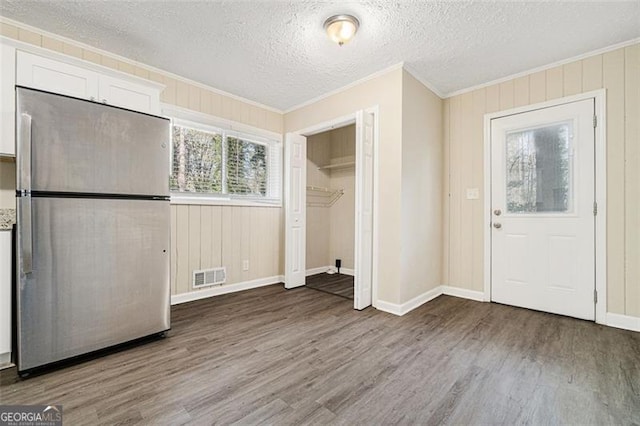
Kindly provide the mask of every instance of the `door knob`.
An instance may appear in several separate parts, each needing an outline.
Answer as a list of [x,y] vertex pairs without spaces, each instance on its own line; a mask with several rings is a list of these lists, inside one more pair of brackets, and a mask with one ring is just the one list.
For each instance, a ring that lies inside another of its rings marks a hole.
[[501,223],[493,223],[494,228],[499,229],[502,227]]
[[500,216],[502,212],[501,211],[500,209],[496,209],[495,208],[494,213],[496,216]]

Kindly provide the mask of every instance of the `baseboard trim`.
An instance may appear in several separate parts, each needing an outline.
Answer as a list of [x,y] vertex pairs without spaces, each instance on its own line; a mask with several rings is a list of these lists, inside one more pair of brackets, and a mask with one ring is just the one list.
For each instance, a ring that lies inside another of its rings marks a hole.
[[442,290],[442,294],[451,296],[473,300],[482,302],[487,301],[484,296],[484,292],[471,290],[443,285],[441,286]]
[[355,272],[353,269],[345,268],[340,268],[340,273],[344,275],[355,276]]
[[402,304],[397,304],[380,300],[377,301],[376,308],[385,312],[400,316],[401,316],[434,299],[442,294],[441,286],[437,287],[419,295],[408,301]]
[[317,275],[317,274],[326,273],[327,271],[330,267],[328,266],[322,266],[324,267],[320,267],[309,269],[306,270],[306,276]]
[[[306,270],[305,276],[309,276],[314,275],[325,273],[331,268],[336,268],[332,266],[324,266],[322,267],[313,268]],[[355,276],[355,272],[353,269],[345,268],[340,268],[340,273],[344,275]]]
[[619,314],[611,313],[608,312],[606,315],[606,325],[612,327],[633,331],[640,332],[640,317],[636,317]]
[[171,296],[171,305],[175,305],[225,294],[232,293],[255,288],[281,283],[284,281],[284,276],[278,275],[259,279],[219,286],[191,292],[174,295]]

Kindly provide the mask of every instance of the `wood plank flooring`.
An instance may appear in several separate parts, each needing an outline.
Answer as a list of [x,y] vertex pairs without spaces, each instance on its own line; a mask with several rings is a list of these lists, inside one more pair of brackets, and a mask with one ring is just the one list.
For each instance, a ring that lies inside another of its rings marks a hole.
[[511,307],[442,296],[400,318],[371,308],[360,312],[353,310],[351,301],[306,288],[287,290],[275,285],[172,307],[172,330],[168,338],[16,383],[4,371],[0,394],[1,404],[63,404],[66,424],[274,424],[278,425],[311,424],[571,424],[575,425],[640,424],[640,333],[609,328],[583,321]]
[[352,276],[341,274],[332,274],[322,273],[306,277],[306,286],[313,289],[340,296],[353,300],[354,298],[354,277]]

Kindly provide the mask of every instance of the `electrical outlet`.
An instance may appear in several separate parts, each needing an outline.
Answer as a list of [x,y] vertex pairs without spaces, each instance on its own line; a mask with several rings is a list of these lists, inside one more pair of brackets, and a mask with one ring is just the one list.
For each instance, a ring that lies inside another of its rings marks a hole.
[[244,260],[243,263],[243,271],[248,271],[249,269],[249,260]]
[[466,198],[469,200],[474,200],[479,199],[479,188],[467,188],[466,193]]

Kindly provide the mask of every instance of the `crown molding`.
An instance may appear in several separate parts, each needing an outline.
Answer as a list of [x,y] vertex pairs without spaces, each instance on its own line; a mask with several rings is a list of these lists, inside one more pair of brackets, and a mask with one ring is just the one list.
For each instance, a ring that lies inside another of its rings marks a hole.
[[575,56],[548,64],[513,74],[494,80],[451,92],[444,95],[443,98],[449,98],[483,88],[509,81],[514,79],[532,74],[538,72],[543,71],[563,65],[585,59],[590,57],[608,52],[640,43],[640,37],[622,42],[594,50]]
[[241,102],[263,109],[280,114],[284,114],[282,110],[268,105],[227,92],[199,82],[144,63],[139,62],[102,49],[56,34],[47,31],[0,15],[0,22],[30,31],[46,37],[50,38],[84,49],[88,50],[137,67],[143,68],[149,71],[167,76],[175,80],[192,85]]

